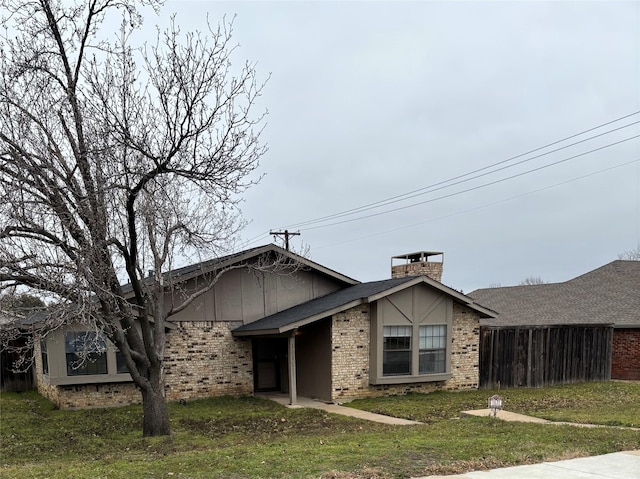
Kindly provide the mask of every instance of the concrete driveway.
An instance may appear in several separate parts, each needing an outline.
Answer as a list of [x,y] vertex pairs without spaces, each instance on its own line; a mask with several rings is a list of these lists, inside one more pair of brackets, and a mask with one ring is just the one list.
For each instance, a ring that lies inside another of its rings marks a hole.
[[485,471],[476,471],[454,476],[428,476],[424,479],[446,478],[451,479],[544,479],[548,478],[559,479],[640,479],[640,451],[627,451],[608,454],[604,455],[530,465],[525,465]]

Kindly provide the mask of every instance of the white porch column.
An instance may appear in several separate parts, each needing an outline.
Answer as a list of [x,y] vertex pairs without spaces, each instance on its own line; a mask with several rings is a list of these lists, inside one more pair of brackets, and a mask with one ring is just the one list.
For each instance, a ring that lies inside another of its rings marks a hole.
[[294,329],[291,333],[288,339],[288,359],[289,381],[289,393],[290,405],[295,405],[297,402],[297,392],[296,369],[295,341],[296,330]]

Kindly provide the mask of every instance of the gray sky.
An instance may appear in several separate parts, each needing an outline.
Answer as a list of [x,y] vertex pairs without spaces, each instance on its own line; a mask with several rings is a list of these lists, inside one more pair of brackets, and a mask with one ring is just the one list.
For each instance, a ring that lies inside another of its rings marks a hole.
[[[247,193],[243,213],[251,223],[242,235],[249,247],[274,241],[267,231],[284,227],[302,234],[292,240],[294,248],[309,246],[311,259],[362,281],[388,278],[391,256],[422,250],[445,252],[444,283],[466,292],[493,284],[512,285],[532,275],[550,282],[564,281],[611,261],[640,242],[640,140],[635,139],[526,174],[522,173],[640,134],[638,124],[486,176],[332,222],[351,220],[331,226],[298,224],[408,193],[499,162],[640,110],[640,2],[206,2],[168,1],[159,17],[147,16],[145,25],[164,24],[173,11],[183,29],[203,28],[207,12],[212,22],[236,13],[234,40],[241,45],[234,56],[238,66],[246,59],[257,62],[258,75],[271,76],[259,106],[270,110],[263,138],[270,148],[261,161],[262,182]],[[505,166],[640,120],[639,114],[574,139],[500,165]],[[354,221],[356,217],[398,208],[402,210]],[[460,192],[519,174],[523,175],[468,192]]]

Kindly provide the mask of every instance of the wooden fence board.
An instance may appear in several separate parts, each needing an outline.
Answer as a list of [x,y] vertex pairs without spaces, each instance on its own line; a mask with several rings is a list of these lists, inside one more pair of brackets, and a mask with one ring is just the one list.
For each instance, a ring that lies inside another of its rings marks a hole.
[[586,381],[602,381],[610,379],[613,329],[611,325],[556,325],[552,326],[518,327],[482,327],[480,337],[480,387],[485,388],[510,387],[542,387],[550,385]]

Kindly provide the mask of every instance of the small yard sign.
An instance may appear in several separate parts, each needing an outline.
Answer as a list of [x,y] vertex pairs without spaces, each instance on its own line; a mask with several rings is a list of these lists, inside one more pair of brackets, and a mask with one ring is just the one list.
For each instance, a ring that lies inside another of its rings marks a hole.
[[496,417],[497,411],[499,409],[501,410],[503,407],[503,398],[498,395],[494,395],[489,398],[488,403],[488,407],[491,409],[493,417]]

